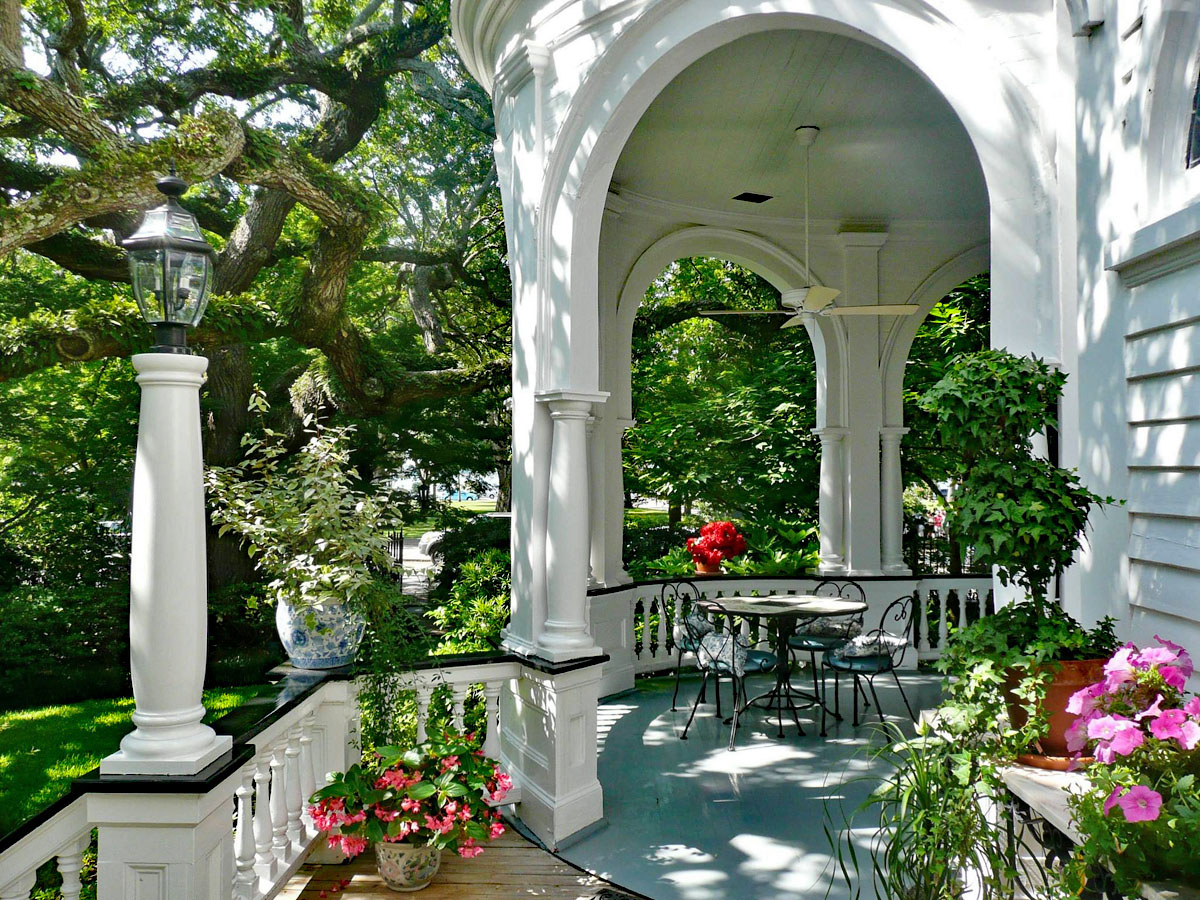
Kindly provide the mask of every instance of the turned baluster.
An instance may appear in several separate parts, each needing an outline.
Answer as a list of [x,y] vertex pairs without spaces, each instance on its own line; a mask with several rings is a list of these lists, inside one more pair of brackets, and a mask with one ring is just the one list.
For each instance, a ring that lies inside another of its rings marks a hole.
[[501,745],[499,715],[500,709],[499,700],[503,682],[487,682],[484,687],[485,705],[485,734],[482,748],[485,755],[493,759],[499,759]]
[[255,868],[258,875],[268,881],[273,880],[276,872],[276,861],[271,849],[273,828],[270,800],[271,772],[270,768],[271,754],[268,749],[255,758],[255,794],[253,824],[255,847]]
[[241,771],[242,781],[235,792],[236,814],[237,819],[234,840],[234,845],[236,872],[234,882],[234,900],[253,900],[257,883],[257,876],[254,870],[256,855],[252,801],[256,768],[255,763],[250,763]]
[[286,744],[285,740],[277,740],[271,749],[272,753],[270,765],[271,774],[270,811],[273,835],[272,842],[272,851],[277,861],[282,865],[286,864],[290,855],[290,844],[287,833],[288,829],[288,808],[286,778],[286,761],[285,754]]
[[299,744],[300,730],[297,726],[289,731],[285,751],[285,796],[287,812],[286,834],[294,852],[302,850],[307,837],[301,818],[304,799],[301,789],[300,776],[300,748]]
[[79,900],[82,889],[80,874],[82,867],[83,856],[90,842],[90,832],[85,832],[63,847],[57,855],[56,861],[58,870],[62,880],[60,892],[62,900]]
[[430,687],[426,685],[418,685],[416,689],[417,715],[416,727],[417,743],[424,743],[427,739],[427,718],[432,692]]

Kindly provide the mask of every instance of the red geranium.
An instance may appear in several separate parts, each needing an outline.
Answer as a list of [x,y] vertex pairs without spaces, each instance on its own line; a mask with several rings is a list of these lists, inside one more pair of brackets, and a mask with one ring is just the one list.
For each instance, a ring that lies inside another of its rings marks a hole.
[[715,521],[702,526],[699,537],[687,538],[686,547],[695,562],[706,565],[715,565],[726,559],[734,558],[744,553],[748,547],[745,540],[731,521]]

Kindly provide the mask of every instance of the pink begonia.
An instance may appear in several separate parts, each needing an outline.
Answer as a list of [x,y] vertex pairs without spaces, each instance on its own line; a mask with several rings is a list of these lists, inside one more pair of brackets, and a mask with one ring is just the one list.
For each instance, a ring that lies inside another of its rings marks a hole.
[[1117,803],[1122,809],[1126,820],[1130,822],[1140,822],[1157,820],[1162,804],[1162,795],[1144,785],[1139,784],[1129,789],[1118,798]]
[[1200,718],[1200,696],[1191,698],[1184,706],[1183,709],[1189,716],[1196,718]]
[[1122,789],[1120,786],[1116,786],[1105,801],[1103,807],[1104,814],[1107,816],[1117,804],[1118,799],[1122,793]]
[[1146,718],[1154,717],[1161,714],[1161,705],[1164,699],[1162,695],[1158,694],[1154,702],[1140,713],[1136,714],[1135,718],[1140,721]]
[[1096,700],[1105,694],[1104,682],[1090,685],[1075,692],[1069,699],[1066,711],[1074,715],[1084,715],[1096,709]]
[[1168,709],[1150,722],[1150,732],[1156,739],[1163,740],[1177,739],[1182,737],[1182,732],[1180,727],[1186,719],[1186,715],[1182,709]]
[[1190,751],[1194,749],[1200,742],[1200,724],[1189,719],[1180,726],[1181,733],[1178,740],[1183,749]]
[[469,838],[459,846],[458,851],[459,855],[465,858],[472,858],[479,855],[483,852],[483,848],[479,846],[475,843],[474,839]]
[[1155,634],[1155,640],[1159,641],[1163,646],[1175,654],[1176,658],[1172,664],[1176,666],[1181,670],[1185,678],[1190,677],[1194,671],[1194,665],[1189,653],[1181,646],[1159,636]]

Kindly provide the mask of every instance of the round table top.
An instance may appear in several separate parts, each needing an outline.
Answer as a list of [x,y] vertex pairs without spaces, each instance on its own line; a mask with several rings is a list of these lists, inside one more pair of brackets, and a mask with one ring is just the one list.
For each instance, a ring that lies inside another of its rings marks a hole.
[[771,595],[760,597],[734,595],[715,599],[727,612],[741,615],[767,617],[776,616],[827,616],[848,615],[864,611],[869,607],[865,602],[835,597],[808,595]]

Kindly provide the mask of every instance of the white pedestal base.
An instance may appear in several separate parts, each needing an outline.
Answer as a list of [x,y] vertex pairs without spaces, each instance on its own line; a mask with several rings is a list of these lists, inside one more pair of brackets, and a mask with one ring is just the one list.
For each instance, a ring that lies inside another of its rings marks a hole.
[[603,819],[603,792],[597,777],[597,707],[602,665],[589,665],[568,672],[548,673],[526,667],[502,697],[502,764],[521,788],[521,800],[516,809],[520,819],[549,847],[555,849],[566,839]]
[[193,775],[197,774],[232,748],[232,738],[227,735],[214,735],[212,741],[206,749],[181,754],[173,750],[170,758],[159,758],[129,754],[121,750],[101,760],[100,775]]

